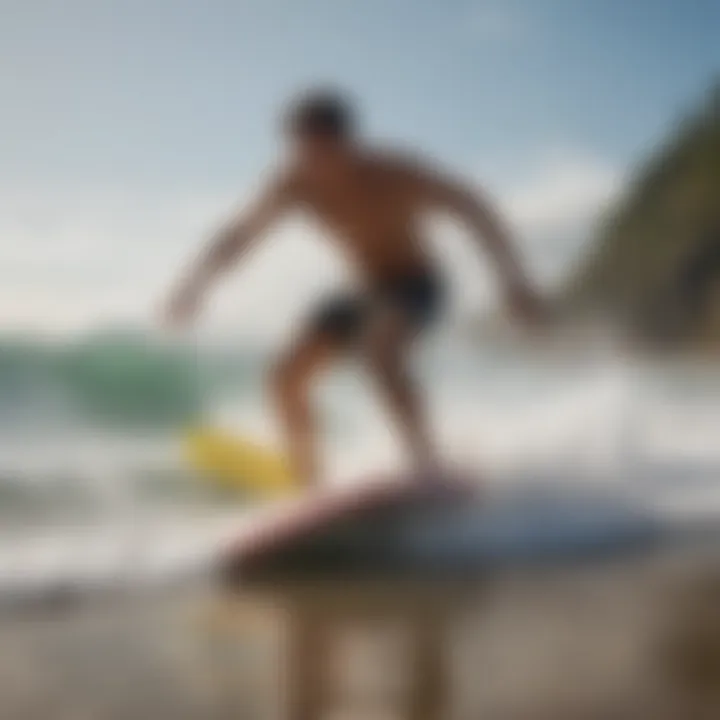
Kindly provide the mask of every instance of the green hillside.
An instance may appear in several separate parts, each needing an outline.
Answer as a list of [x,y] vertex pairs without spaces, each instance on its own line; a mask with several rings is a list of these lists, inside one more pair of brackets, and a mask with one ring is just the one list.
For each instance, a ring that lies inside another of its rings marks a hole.
[[698,109],[680,124],[669,139],[640,170],[620,202],[607,213],[588,254],[573,273],[564,293],[564,306],[573,309],[573,314],[597,313],[618,320],[638,338],[677,346],[698,343],[720,344],[720,81]]

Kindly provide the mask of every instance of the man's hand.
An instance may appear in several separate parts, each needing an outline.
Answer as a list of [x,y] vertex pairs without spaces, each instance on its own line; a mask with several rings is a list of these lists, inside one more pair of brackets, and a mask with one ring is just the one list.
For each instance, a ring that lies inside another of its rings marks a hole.
[[508,286],[506,293],[506,300],[508,308],[514,317],[521,322],[532,327],[542,327],[547,321],[549,316],[546,304],[542,298],[533,290],[525,284],[516,284]]
[[191,323],[197,314],[201,301],[202,294],[196,286],[188,285],[180,288],[170,299],[164,311],[164,321],[172,327],[185,326]]
[[275,221],[293,201],[290,182],[286,177],[282,176],[273,181],[250,207],[236,216],[217,233],[201,256],[195,263],[179,288],[172,296],[163,313],[165,322],[175,326],[187,324],[193,320],[206,293],[218,276],[236,262],[248,249],[251,243]]
[[465,184],[427,172],[417,171],[413,178],[422,196],[430,205],[446,209],[467,222],[476,238],[485,250],[489,252],[505,290],[506,303],[513,316],[527,325],[538,326],[543,324],[548,317],[545,304],[529,282],[508,230],[493,205],[479,192],[469,189]]

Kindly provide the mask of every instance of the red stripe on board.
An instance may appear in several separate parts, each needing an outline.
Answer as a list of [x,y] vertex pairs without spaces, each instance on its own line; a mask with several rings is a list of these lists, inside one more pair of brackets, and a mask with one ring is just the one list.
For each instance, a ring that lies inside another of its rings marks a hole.
[[[244,561],[254,556],[272,551],[277,548],[290,543],[334,520],[376,507],[380,508],[398,502],[420,499],[429,490],[429,485],[420,485],[416,481],[383,479],[365,483],[354,483],[352,487],[320,491],[303,498],[277,515],[260,519],[255,527],[230,543],[225,555],[232,561]],[[452,490],[449,496],[460,497],[475,490],[463,481],[443,485],[443,497],[448,498],[447,490]],[[429,502],[436,496],[430,495]]]

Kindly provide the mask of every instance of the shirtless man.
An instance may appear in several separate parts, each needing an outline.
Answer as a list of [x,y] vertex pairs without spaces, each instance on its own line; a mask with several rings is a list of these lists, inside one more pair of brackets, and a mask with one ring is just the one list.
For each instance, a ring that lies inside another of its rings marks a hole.
[[487,201],[464,185],[437,173],[435,169],[415,160],[364,146],[357,137],[353,107],[340,95],[326,90],[307,93],[290,105],[283,126],[291,146],[291,159],[275,176],[254,204],[219,232],[171,298],[168,315],[174,323],[190,320],[210,285],[224,271],[243,257],[252,244],[281,216],[296,208],[310,213],[327,228],[362,278],[362,289],[327,300],[277,364],[273,373],[273,388],[286,436],[291,465],[301,482],[316,483],[320,475],[309,395],[310,384],[317,374],[346,350],[361,352],[414,460],[423,468],[437,467],[437,457],[427,425],[420,389],[411,378],[407,361],[414,339],[440,312],[445,292],[438,272],[426,251],[421,231],[421,220],[428,211],[446,211],[464,221],[496,265],[511,310],[530,321],[539,315],[540,303],[521,266],[506,231]]

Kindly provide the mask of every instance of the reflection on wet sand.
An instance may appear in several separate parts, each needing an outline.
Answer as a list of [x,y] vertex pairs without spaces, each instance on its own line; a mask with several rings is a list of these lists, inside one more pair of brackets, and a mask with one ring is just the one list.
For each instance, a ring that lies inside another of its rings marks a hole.
[[282,716],[294,720],[346,717],[421,720],[490,718],[500,720],[631,718],[650,716],[660,719],[711,718],[720,710],[720,615],[712,609],[720,600],[718,555],[702,558],[681,557],[621,562],[604,567],[506,572],[477,583],[371,583],[268,586],[225,596],[224,620],[257,627],[251,611],[271,612],[279,640],[274,695],[280,702]]
[[9,720],[127,720],[146,717],[183,719],[318,720],[341,717],[368,720],[546,720],[702,720],[720,717],[720,553],[713,551],[703,555],[662,556],[616,562],[607,566],[525,570],[499,573],[477,584],[359,584],[189,590],[185,589],[50,605],[0,611],[0,719]]
[[294,720],[314,720],[342,710],[354,710],[361,717],[373,717],[372,713],[381,712],[380,716],[432,720],[449,717],[451,696],[449,666],[452,622],[457,621],[473,595],[472,588],[453,589],[419,585],[400,587],[364,584],[356,587],[273,588],[270,595],[282,605],[285,630],[285,652],[281,664],[285,672],[285,696],[288,717]]

